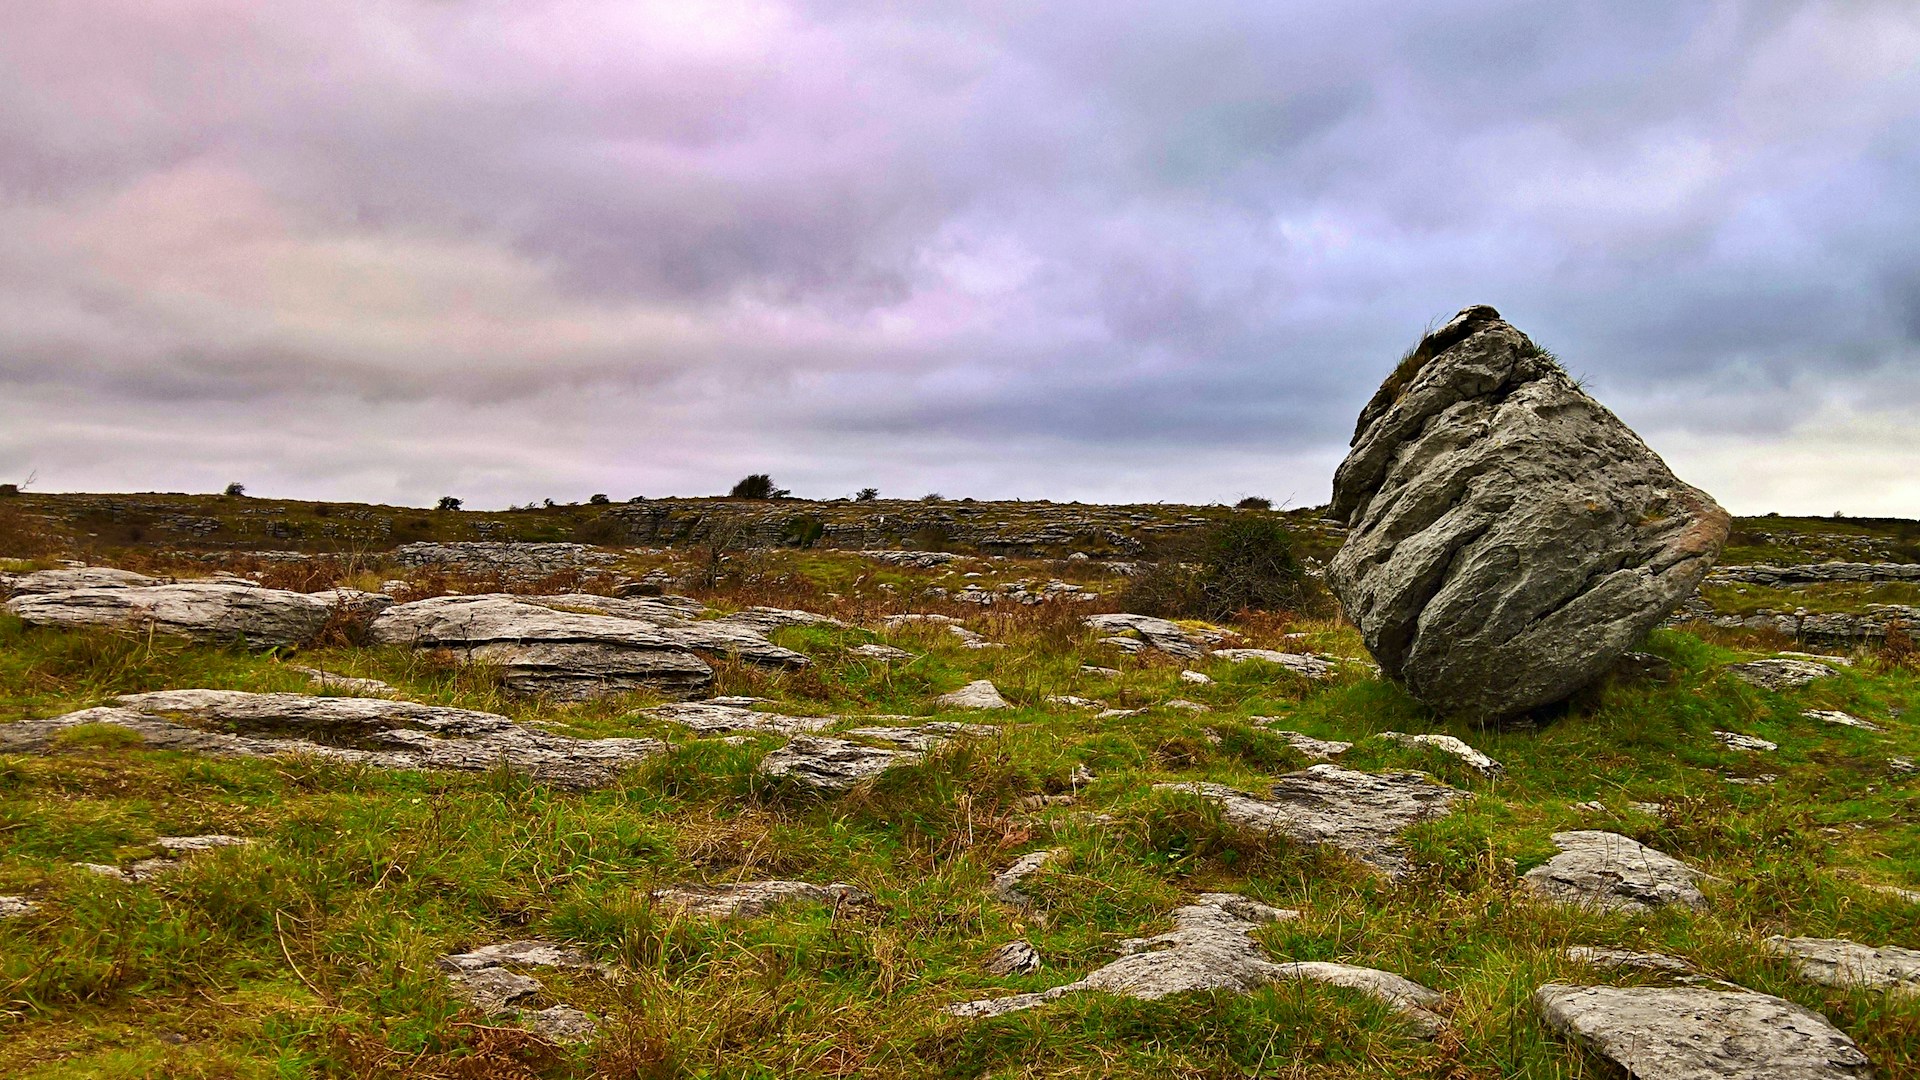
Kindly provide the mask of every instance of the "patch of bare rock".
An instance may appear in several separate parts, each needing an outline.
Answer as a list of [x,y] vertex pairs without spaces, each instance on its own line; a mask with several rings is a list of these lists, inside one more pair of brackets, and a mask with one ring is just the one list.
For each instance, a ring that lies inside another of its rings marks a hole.
[[1098,640],[1129,652],[1152,648],[1180,658],[1197,659],[1204,657],[1212,645],[1225,638],[1220,632],[1187,628],[1166,619],[1126,613],[1092,615],[1083,620],[1085,626],[1107,635]]
[[1032,906],[1033,899],[1021,890],[1021,884],[1045,867],[1047,863],[1065,854],[1065,849],[1044,849],[1023,855],[1007,868],[995,876],[991,884],[991,890],[995,898],[1004,903],[1018,907]]
[[1315,679],[1332,677],[1338,671],[1338,660],[1313,654],[1294,653],[1265,649],[1250,648],[1212,649],[1211,656],[1235,663],[1254,661],[1277,665],[1303,677]]
[[545,994],[545,985],[522,970],[529,968],[552,968],[606,972],[578,950],[549,941],[534,939],[508,942],[441,957],[438,963],[455,990],[488,1016],[513,1020],[555,1042],[584,1042],[597,1033],[597,1023],[584,1011],[562,1004],[533,1008]]
[[1842,711],[1832,710],[1806,710],[1801,714],[1806,718],[1834,725],[1876,732],[1883,730],[1880,726]]
[[1837,671],[1826,663],[1794,658],[1769,658],[1728,666],[1726,670],[1736,678],[1760,688],[1778,692],[1802,688],[1819,679],[1837,675]]
[[0,895],[0,918],[11,918],[24,917],[32,914],[39,909],[39,903],[26,897],[13,895]]
[[764,732],[790,735],[818,731],[836,722],[836,717],[795,717],[710,701],[673,702],[647,710],[645,714],[679,724],[701,735],[724,734],[738,732]]
[[620,769],[664,749],[658,740],[630,738],[575,739],[524,726],[496,714],[384,699],[194,689],[123,695],[109,705],[42,720],[27,720],[0,726],[0,750],[47,750],[61,732],[83,725],[109,725],[132,731],[149,747],[227,756],[262,757],[296,753],[383,768],[481,771],[503,765],[560,786],[585,787],[608,783]]
[[1909,993],[1920,992],[1920,951],[1891,946],[1872,947],[1841,939],[1774,936],[1765,945],[1773,954],[1790,959],[1801,976],[1811,981],[1834,987],[1860,987]]
[[1306,758],[1317,760],[1327,760],[1341,755],[1352,749],[1354,743],[1335,740],[1323,740],[1292,730],[1272,728],[1271,724],[1279,722],[1280,718],[1255,716],[1249,718],[1252,723],[1267,725],[1274,733],[1282,738],[1296,751]]
[[1593,946],[1572,946],[1563,951],[1568,959],[1604,970],[1623,970],[1677,976],[1689,976],[1697,974],[1697,968],[1689,961],[1666,954]]
[[1746,990],[1687,987],[1636,987],[1580,986],[1550,983],[1536,990],[1533,1001],[1549,1026],[1583,1045],[1637,1080],[1863,1080],[1872,1076],[1871,1064],[1855,1043],[1820,1015],[1783,999]]
[[1416,823],[1446,815],[1464,793],[1416,772],[1367,773],[1328,764],[1320,764],[1279,777],[1264,796],[1212,783],[1162,783],[1156,789],[1192,792],[1219,804],[1227,821],[1249,828],[1279,832],[1300,843],[1330,846],[1377,870],[1396,876],[1409,869],[1398,836]]
[[1011,707],[990,680],[976,680],[959,689],[942,695],[936,699],[936,704],[943,708],[985,710],[1005,709]]
[[1566,905],[1617,911],[1640,911],[1675,904],[1701,909],[1707,902],[1696,883],[1706,875],[1680,861],[1619,834],[1594,829],[1555,833],[1552,837],[1561,854],[1524,874],[1523,883],[1539,897]]
[[1323,962],[1282,963],[1269,960],[1250,934],[1264,924],[1299,917],[1299,912],[1276,908],[1235,894],[1209,893],[1173,911],[1174,930],[1145,939],[1129,939],[1120,943],[1121,958],[1076,981],[1044,991],[955,1004],[945,1010],[951,1015],[968,1018],[990,1017],[1032,1008],[1080,991],[1101,991],[1149,1001],[1184,992],[1219,990],[1244,993],[1285,980],[1311,980],[1358,990],[1390,1004],[1423,1028],[1438,1028],[1442,1022],[1431,1010],[1441,995],[1401,976],[1371,968]]
[[764,757],[757,769],[762,775],[788,779],[802,786],[824,794],[839,794],[892,768],[916,763],[924,759],[924,754],[917,751],[876,747],[838,738],[800,735]]
[[1408,734],[1395,731],[1380,732],[1379,738],[1400,746],[1417,749],[1432,749],[1456,758],[1485,777],[1494,778],[1504,774],[1504,765],[1454,736],[1442,734]]
[[111,864],[80,863],[76,865],[95,874],[130,883],[143,882],[178,869],[186,857],[224,847],[243,846],[251,843],[249,839],[223,834],[210,834],[193,836],[161,837],[155,843],[166,851],[165,855],[139,860],[124,868]]
[[1469,307],[1425,338],[1361,411],[1349,454],[1336,472],[1331,515],[1350,526],[1344,544],[1327,568],[1326,580],[1384,672],[1440,711],[1497,720],[1557,701],[1607,672],[1630,647],[1694,592],[1726,540],[1731,518],[1704,493],[1681,482],[1625,424],[1579,388],[1554,359],[1487,306]]
[[212,644],[243,640],[252,648],[303,646],[316,638],[339,608],[371,612],[391,602],[386,596],[343,589],[311,594],[228,583],[182,582],[165,584],[100,586],[56,591],[27,592],[8,601],[5,608],[30,626],[135,628]]
[[983,967],[990,974],[1003,976],[1036,973],[1042,965],[1042,960],[1036,949],[1028,942],[1023,939],[1009,942],[995,949],[984,962]]
[[711,919],[752,918],[762,916],[783,904],[804,902],[834,907],[870,905],[872,897],[855,886],[837,882],[822,886],[797,881],[769,880],[718,885],[684,885],[655,889],[651,895],[654,903],[661,908],[692,917]]

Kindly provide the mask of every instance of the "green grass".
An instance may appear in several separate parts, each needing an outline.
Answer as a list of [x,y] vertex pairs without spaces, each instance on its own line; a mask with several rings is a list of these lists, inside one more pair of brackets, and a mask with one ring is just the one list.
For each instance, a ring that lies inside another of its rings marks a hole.
[[[798,673],[719,664],[717,693],[753,693],[785,713],[940,715],[933,698],[974,678],[992,678],[1016,708],[990,717],[1002,736],[948,748],[832,801],[759,778],[755,764],[782,740],[703,741],[644,715],[645,694],[568,705],[506,696],[490,673],[391,648],[303,651],[296,661],[395,683],[409,699],[503,712],[585,736],[652,734],[674,745],[602,791],[560,792],[509,774],[388,773],[305,759],[217,760],[141,749],[108,729],[79,730],[51,755],[0,755],[0,892],[35,895],[44,910],[0,927],[0,1075],[26,1077],[613,1076],[1231,1077],[1601,1077],[1600,1067],[1544,1030],[1527,999],[1541,981],[1596,978],[1559,956],[1569,943],[1658,949],[1693,958],[1712,973],[1816,1008],[1857,1039],[1887,1077],[1920,1059],[1920,1002],[1805,984],[1755,946],[1771,932],[1920,946],[1920,910],[1867,889],[1871,883],[1920,887],[1920,780],[1887,772],[1889,755],[1920,756],[1920,675],[1868,657],[1841,676],[1785,696],[1752,689],[1719,669],[1750,654],[1667,630],[1648,643],[1680,671],[1673,685],[1602,685],[1535,730],[1485,730],[1440,720],[1391,685],[1356,673],[1315,683],[1267,665],[1195,662],[1215,683],[1182,683],[1179,662],[1122,656],[1079,629],[1067,606],[965,613],[1002,650],[967,650],[943,628],[780,630],[775,638],[818,661]],[[1309,984],[1142,1003],[1089,994],[986,1022],[945,1018],[945,1003],[1066,983],[1111,959],[1114,941],[1167,929],[1167,911],[1198,891],[1233,889],[1304,914],[1257,934],[1275,958],[1340,960],[1391,969],[1447,993],[1448,1033],[1426,1040],[1366,997]],[[1422,769],[1471,793],[1457,813],[1408,834],[1413,873],[1391,884],[1332,854],[1228,826],[1211,804],[1153,783],[1204,779],[1251,789],[1306,762],[1252,717],[1355,743],[1345,766]],[[189,686],[308,691],[278,657],[102,632],[35,631],[0,617],[0,722],[98,704],[117,693]],[[1551,832],[1577,827],[1616,829],[1710,871],[1708,911],[1596,917],[1532,903],[1515,879],[1552,854]],[[625,973],[619,980],[541,972],[552,995],[602,1017],[604,1033],[585,1048],[557,1048],[483,1018],[451,993],[433,964],[445,952],[536,934],[571,940]],[[666,916],[646,900],[658,884],[765,877],[852,882],[875,896],[873,908],[790,907],[765,918],[719,925]],[[210,832],[253,837],[145,885],[107,881],[72,866],[151,856],[156,836]],[[855,587],[873,564],[795,552],[814,595],[842,592],[842,614],[880,612],[885,598]],[[1487,781],[1444,756],[1366,738],[1382,730],[1453,732],[1506,764],[1505,777]],[[1067,850],[1027,885],[1035,909],[1008,908],[987,895],[993,873],[1041,846]],[[1359,656],[1352,630],[1315,623],[1247,629],[1249,644],[1281,647],[1278,630],[1305,629],[1314,648]],[[993,947],[1025,936],[1046,959],[1037,975],[992,977],[980,965]],[[1884,725],[1881,735],[1801,719],[1804,708],[1841,708]],[[1109,721],[1044,699],[1068,693],[1149,712]],[[1714,729],[1760,735],[1781,745],[1767,756],[1724,749]],[[867,640],[895,644],[917,656],[888,666],[847,654]],[[1029,797],[1072,792],[1077,804],[1030,810]],[[1208,704],[1204,715],[1154,707],[1176,696]],[[1763,771],[1779,775],[1770,787],[1727,783]],[[1082,674],[1086,662],[1120,669],[1117,678]]]

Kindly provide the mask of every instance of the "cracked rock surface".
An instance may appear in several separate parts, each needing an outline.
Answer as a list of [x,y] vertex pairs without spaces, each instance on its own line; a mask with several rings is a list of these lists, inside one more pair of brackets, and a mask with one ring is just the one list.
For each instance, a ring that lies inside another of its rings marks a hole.
[[838,717],[796,717],[711,702],[680,702],[660,706],[646,711],[647,715],[658,717],[686,727],[701,735],[749,731],[788,734],[818,731],[836,722]]
[[990,680],[976,680],[954,691],[939,696],[936,700],[938,707],[950,709],[1003,709],[1011,707]]
[[1739,664],[1729,665],[1726,670],[1735,677],[1752,685],[1777,692],[1801,688],[1819,679],[1839,674],[1834,668],[1822,662],[1793,658],[1770,658]]
[[809,902],[837,907],[870,904],[873,898],[855,886],[837,882],[822,886],[796,881],[768,880],[708,886],[698,885],[673,886],[654,890],[651,895],[657,905],[689,916],[712,919],[750,918],[764,915],[780,904],[792,902]]
[[898,766],[915,763],[924,758],[920,752],[872,747],[842,739],[803,735],[794,738],[785,746],[768,754],[759,764],[759,772],[767,776],[786,777],[822,793],[834,794],[843,792],[863,781]]
[[1333,659],[1310,654],[1293,653],[1257,648],[1212,649],[1211,656],[1235,663],[1255,661],[1277,665],[1304,677],[1317,679],[1330,677],[1338,671],[1338,665]]
[[1620,911],[1647,910],[1676,903],[1700,909],[1707,903],[1695,882],[1705,875],[1676,859],[1619,834],[1594,829],[1554,833],[1552,839],[1562,852],[1524,875],[1523,883],[1539,896],[1562,904]]
[[1694,591],[1727,539],[1731,518],[1703,492],[1684,483],[1620,420],[1581,389],[1554,360],[1488,306],[1467,308],[1431,335],[1381,387],[1359,417],[1349,454],[1336,472],[1330,514],[1350,526],[1345,542],[1326,570],[1327,582],[1386,673],[1441,712],[1495,720],[1557,701],[1599,677]]
[[1140,647],[1154,648],[1173,656],[1188,659],[1199,659],[1206,655],[1210,644],[1221,639],[1220,633],[1191,630],[1167,619],[1127,613],[1090,615],[1082,621],[1089,628],[1110,635],[1120,635],[1124,630],[1136,634],[1137,638],[1120,637],[1103,639],[1131,651]]
[[532,1030],[554,1041],[577,1042],[588,1040],[597,1032],[597,1025],[587,1013],[561,1003],[536,1010],[532,1008],[545,993],[544,983],[516,969],[545,967],[594,971],[605,975],[606,970],[576,949],[538,938],[491,945],[468,952],[444,956],[437,962],[457,991],[489,1016],[513,1019]]
[[1322,763],[1278,778],[1267,795],[1257,795],[1214,783],[1162,783],[1155,788],[1193,792],[1220,804],[1227,820],[1249,828],[1277,831],[1300,843],[1331,846],[1364,863],[1392,876],[1408,870],[1398,836],[1415,823],[1447,814],[1462,792],[1414,772],[1367,773]]
[[1920,992],[1920,951],[1891,946],[1872,947],[1841,939],[1774,936],[1765,943],[1771,953],[1791,959],[1801,976],[1811,981],[1834,987],[1858,986],[1876,990],[1895,990],[1908,993]]
[[524,726],[495,714],[384,699],[196,689],[124,695],[111,704],[54,718],[0,725],[0,750],[46,750],[60,732],[85,724],[108,724],[136,732],[149,747],[230,756],[257,757],[301,753],[384,768],[486,770],[503,764],[561,786],[586,787],[609,782],[620,768],[664,749],[658,740],[631,738],[575,739]]
[[705,688],[712,681],[712,669],[686,644],[655,624],[636,619],[560,610],[502,594],[445,596],[393,606],[372,622],[369,633],[375,643],[450,650],[466,659],[499,666],[504,686],[522,693],[538,693],[575,700],[641,688],[686,694]]
[[185,582],[171,584],[102,586],[59,591],[31,592],[8,601],[5,608],[30,625],[68,627],[131,627],[208,643],[221,643],[243,638],[251,648],[267,648],[304,645],[316,638],[349,590],[310,594],[224,583]]
[[1360,990],[1391,1005],[1425,1028],[1441,1023],[1429,1008],[1440,1000],[1440,994],[1393,973],[1349,965],[1322,962],[1280,963],[1269,960],[1250,934],[1263,924],[1298,917],[1298,912],[1275,908],[1235,894],[1209,893],[1172,912],[1175,930],[1152,937],[1120,942],[1121,958],[1074,982],[1044,991],[956,1004],[946,1008],[950,1015],[973,1018],[995,1016],[1034,1007],[1079,991],[1102,991],[1145,1000],[1191,991],[1220,990],[1243,993],[1283,980],[1304,979]]
[[1534,1002],[1549,1026],[1581,1043],[1637,1080],[1863,1080],[1873,1075],[1868,1061],[1854,1042],[1817,1013],[1777,997],[1744,990],[1719,990],[1690,987],[1618,987],[1547,984],[1535,991]]
[[1491,778],[1504,774],[1503,765],[1454,736],[1442,734],[1409,734],[1393,731],[1380,733],[1380,738],[1404,747],[1415,748],[1430,748],[1455,757],[1484,776]]

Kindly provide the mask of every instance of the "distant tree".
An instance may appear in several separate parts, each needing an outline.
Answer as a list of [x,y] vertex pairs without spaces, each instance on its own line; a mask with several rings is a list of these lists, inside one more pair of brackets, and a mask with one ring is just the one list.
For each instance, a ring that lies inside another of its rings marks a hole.
[[750,474],[734,485],[729,494],[731,498],[762,500],[783,498],[791,494],[790,490],[776,487],[769,474]]
[[225,488],[223,494],[228,497],[244,497],[246,488],[242,483],[236,482],[231,482]]
[[607,494],[595,494],[590,497],[589,502],[592,505],[609,505],[611,500]]
[[1270,510],[1272,506],[1271,499],[1257,496],[1248,496],[1239,500],[1235,505],[1236,509]]
[[930,503],[944,501],[944,496],[936,492],[932,492],[923,496],[920,501],[924,503]]
[[20,495],[20,485],[13,483],[0,484],[0,497],[14,497]]
[[871,487],[867,487],[859,490],[855,500],[862,502],[869,502],[877,500],[879,494],[877,488]]
[[459,511],[462,507],[462,500],[449,495],[440,497],[436,508],[441,511]]

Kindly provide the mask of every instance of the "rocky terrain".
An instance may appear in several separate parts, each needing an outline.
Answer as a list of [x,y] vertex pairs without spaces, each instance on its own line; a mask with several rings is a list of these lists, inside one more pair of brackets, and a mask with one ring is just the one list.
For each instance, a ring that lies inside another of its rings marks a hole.
[[[668,500],[475,514],[184,497],[21,496],[0,509],[0,1074],[10,1077],[1163,1076],[1811,1078],[1920,1076],[1920,668],[1910,634],[1920,581],[1914,522],[1723,518],[1623,430],[1562,445],[1553,418],[1609,422],[1496,315],[1473,312],[1429,341],[1363,417],[1354,460],[1327,512],[993,504]],[[1339,599],[1208,622],[1127,611],[1129,591],[1186,533],[1249,514],[1285,521]],[[1530,466],[1589,476],[1584,499],[1543,503],[1474,479],[1511,476],[1522,433]],[[1525,375],[1494,399],[1459,391],[1492,368]],[[1516,568],[1500,561],[1531,544],[1568,549],[1564,562]],[[1474,594],[1521,626],[1466,614]]]

